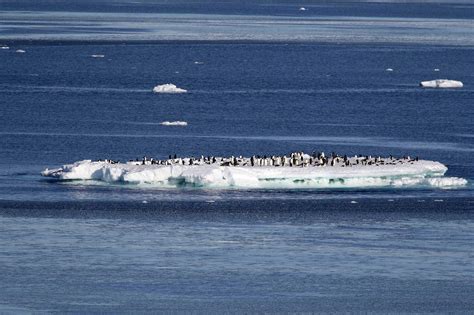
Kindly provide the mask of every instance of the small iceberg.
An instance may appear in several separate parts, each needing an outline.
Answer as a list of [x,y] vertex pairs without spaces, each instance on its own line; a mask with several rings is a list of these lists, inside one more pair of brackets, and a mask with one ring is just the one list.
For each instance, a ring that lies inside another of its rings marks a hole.
[[462,88],[464,84],[460,81],[444,79],[435,79],[437,80],[426,81],[422,81],[420,84],[421,87],[430,88]]
[[21,49],[19,49],[15,51],[17,52],[15,53],[25,53],[26,51]]
[[168,93],[172,94],[179,93],[186,93],[187,91],[187,90],[179,88],[175,85],[170,83],[171,84],[158,85],[153,88],[153,92],[156,93]]
[[93,58],[103,58],[106,56],[103,54],[94,54],[90,56]]
[[201,65],[205,63],[201,61],[200,61],[195,61],[194,64],[199,65]]
[[7,46],[4,46],[0,47],[0,49],[6,50],[11,49]]
[[441,70],[439,68],[435,68],[434,70],[435,72],[439,72]]
[[386,71],[389,72],[393,72],[393,69],[391,68],[387,68]]
[[[308,159],[298,152],[288,156],[273,156],[268,158],[235,156],[229,157],[210,156],[206,157],[170,157],[162,160],[145,157],[141,160],[133,160],[123,163],[119,161],[107,160],[94,161],[84,160],[52,169],[46,169],[40,174],[59,180],[91,180],[109,183],[145,184],[161,187],[178,187],[191,186],[196,187],[278,189],[309,188],[315,189],[342,188],[370,188],[391,187],[395,188],[418,187],[429,187],[437,189],[450,189],[467,185],[467,179],[444,176],[448,168],[441,163],[434,161],[414,159],[407,157],[400,158],[362,157],[356,156],[343,158],[339,156],[327,157],[319,154],[319,159],[312,156]],[[356,204],[357,199],[350,202]]]
[[300,11],[306,11],[308,10],[304,7],[300,7],[299,10]]
[[164,121],[160,123],[160,125],[167,126],[186,126],[189,124],[185,121]]

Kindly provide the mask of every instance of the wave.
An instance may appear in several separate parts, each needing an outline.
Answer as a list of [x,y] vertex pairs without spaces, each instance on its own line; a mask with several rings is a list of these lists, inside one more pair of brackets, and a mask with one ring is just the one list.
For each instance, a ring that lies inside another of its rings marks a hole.
[[180,187],[187,186],[211,188],[280,189],[305,188],[351,188],[390,187],[416,187],[421,186],[441,188],[449,188],[467,185],[467,180],[456,177],[443,177],[448,168],[439,162],[423,160],[412,163],[396,165],[385,165],[375,166],[361,165],[345,168],[339,167],[240,167],[209,165],[137,165],[117,163],[115,164],[99,161],[83,160],[54,169],[47,169],[42,172],[43,176],[54,178],[65,181],[76,180],[91,180],[106,183],[120,183],[136,185],[147,185],[165,187]]

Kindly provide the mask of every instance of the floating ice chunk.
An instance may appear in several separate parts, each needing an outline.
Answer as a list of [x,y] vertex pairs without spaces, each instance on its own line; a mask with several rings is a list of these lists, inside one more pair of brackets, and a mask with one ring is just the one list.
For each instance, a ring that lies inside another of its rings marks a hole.
[[91,57],[96,58],[103,58],[106,56],[103,54],[94,54],[92,55],[91,56]]
[[201,61],[200,61],[195,61],[194,64],[199,65],[201,65],[205,63]]
[[353,200],[349,203],[353,204],[357,204],[358,202]]
[[434,88],[462,88],[464,84],[460,81],[444,79],[435,79],[437,80],[426,81],[422,81],[420,84],[421,87]]
[[439,72],[441,70],[437,68],[434,69],[435,72]]
[[0,49],[7,50],[11,48],[7,46],[1,46]]
[[160,125],[167,126],[186,126],[189,124],[185,121],[164,121],[160,123]]
[[153,90],[154,93],[172,93],[170,94],[179,93],[186,93],[187,91],[187,90],[179,88],[175,85],[170,83],[169,84],[159,85],[155,86]]
[[389,72],[393,72],[393,69],[391,68],[387,68],[386,71]]
[[307,8],[303,7],[301,7],[300,6],[299,11],[307,11]]
[[412,163],[393,165],[381,165],[377,166],[361,165],[346,168],[340,167],[284,167],[264,166],[260,167],[242,166],[223,166],[219,164],[186,165],[178,164],[165,165],[159,164],[151,164],[139,165],[132,163],[113,163],[86,160],[68,164],[56,169],[45,169],[41,175],[64,180],[93,180],[107,182],[117,182],[135,184],[149,184],[168,187],[188,185],[202,187],[211,187],[228,188],[226,187],[276,189],[287,188],[328,188],[383,187],[411,187],[424,186],[440,188],[450,188],[467,185],[467,181],[462,178],[443,176],[447,169],[444,165],[438,162],[422,160]]
[[21,49],[19,49],[15,51],[17,52],[15,53],[26,53],[26,51]]

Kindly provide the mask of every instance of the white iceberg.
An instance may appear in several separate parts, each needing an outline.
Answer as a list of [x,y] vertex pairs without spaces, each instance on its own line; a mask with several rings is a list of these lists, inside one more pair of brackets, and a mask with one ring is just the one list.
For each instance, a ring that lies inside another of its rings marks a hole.
[[186,126],[189,124],[185,121],[164,121],[160,123],[160,125],[169,126]]
[[301,7],[300,6],[299,11],[305,11],[308,10],[304,7]]
[[19,49],[15,51],[17,52],[15,53],[25,53],[26,51],[21,49]]
[[94,161],[88,160],[80,161],[54,169],[47,169],[42,172],[43,176],[55,178],[61,180],[92,180],[113,183],[144,184],[166,187],[195,186],[199,187],[236,188],[286,188],[343,188],[366,187],[397,187],[424,186],[442,188],[447,188],[466,185],[467,181],[463,178],[451,177],[443,177],[448,168],[439,162],[424,160],[413,161],[402,164],[368,165],[356,165],[352,167],[330,166],[291,167],[287,166],[230,166],[224,163],[202,164],[188,165],[189,159],[179,159],[177,160],[168,160],[166,164],[155,164],[146,162],[134,161],[126,163],[112,163],[108,161]]
[[434,70],[435,72],[439,72],[441,70],[439,68],[435,68]]
[[464,84],[460,81],[444,79],[435,79],[437,80],[426,81],[422,81],[420,84],[421,87],[434,88],[462,88]]
[[389,72],[393,72],[393,69],[391,68],[387,68],[386,71]]
[[90,56],[93,58],[103,58],[106,56],[103,54],[94,54]]
[[11,48],[7,46],[1,46],[0,49],[7,50]]
[[155,86],[153,90],[154,93],[172,93],[170,94],[179,93],[186,93],[187,91],[187,90],[179,88],[175,85],[170,83],[169,84],[159,85]]

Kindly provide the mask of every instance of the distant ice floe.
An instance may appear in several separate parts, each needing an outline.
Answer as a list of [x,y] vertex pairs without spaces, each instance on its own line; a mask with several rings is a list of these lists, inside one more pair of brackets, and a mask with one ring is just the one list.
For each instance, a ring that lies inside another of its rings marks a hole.
[[93,58],[103,58],[106,56],[103,54],[94,54],[90,56]]
[[164,121],[160,123],[160,125],[167,126],[186,126],[189,124],[185,121]]
[[393,72],[393,69],[391,68],[387,68],[386,71],[389,72]]
[[11,48],[7,46],[1,46],[0,49],[7,50]]
[[359,165],[351,167],[288,167],[260,166],[256,167],[248,166],[227,166],[208,164],[193,165],[171,164],[167,165],[161,164],[112,163],[100,161],[83,160],[54,169],[47,169],[42,172],[43,176],[55,178],[59,180],[90,180],[111,183],[137,184],[164,187],[180,187],[185,186],[227,188],[254,188],[275,189],[310,188],[314,189],[323,188],[359,188],[382,187],[419,187],[452,188],[466,185],[467,181],[463,178],[451,177],[443,177],[448,168],[439,162],[423,160],[412,163],[393,165]]
[[194,64],[199,65],[201,65],[205,63],[201,61],[200,61],[195,61]]
[[169,83],[170,84],[159,85],[155,86],[153,90],[154,93],[168,93],[172,94],[179,93],[186,93],[187,91],[187,90],[180,88],[179,89],[176,85]]
[[21,49],[19,49],[15,51],[17,52],[15,53],[26,53],[26,51]]
[[439,72],[441,70],[438,68],[436,68],[432,71]]
[[464,84],[460,81],[444,79],[435,79],[437,80],[425,81],[420,82],[420,86],[422,87],[433,88],[462,88]]
[[300,6],[299,11],[307,11],[307,8],[303,7],[301,7]]

